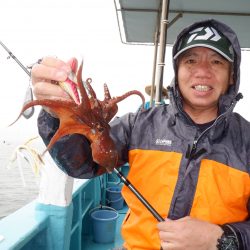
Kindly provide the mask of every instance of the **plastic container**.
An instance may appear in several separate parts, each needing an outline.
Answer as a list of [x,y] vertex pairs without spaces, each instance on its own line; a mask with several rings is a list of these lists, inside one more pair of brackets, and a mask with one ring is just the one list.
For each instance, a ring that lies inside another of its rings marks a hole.
[[116,229],[117,219],[119,215],[117,211],[115,209],[106,206],[102,207],[96,208],[89,212],[92,219],[93,225],[93,240],[98,243],[110,243],[114,242],[115,238]]
[[119,186],[113,186],[106,189],[106,197],[107,205],[117,210],[119,210],[123,208],[124,204],[124,200],[121,194],[121,187]]

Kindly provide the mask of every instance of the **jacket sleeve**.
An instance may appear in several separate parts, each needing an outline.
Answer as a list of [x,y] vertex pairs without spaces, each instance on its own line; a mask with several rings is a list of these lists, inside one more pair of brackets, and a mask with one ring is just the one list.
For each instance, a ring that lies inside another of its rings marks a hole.
[[[248,250],[250,246],[250,222],[249,217],[247,221],[234,223],[227,224],[237,237],[239,241],[239,249],[242,250]],[[250,215],[250,199],[248,203],[248,209]]]
[[[75,178],[88,179],[102,174],[106,171],[103,167],[99,166],[93,161],[92,154],[89,141],[83,136],[78,134],[74,134],[65,136],[56,142],[49,152],[54,160],[58,167],[69,175]],[[121,118],[115,118],[110,124],[111,128],[110,135],[114,142],[115,142],[118,153],[119,159],[117,167],[118,167],[126,163],[128,159],[128,149],[131,126],[130,123],[132,123],[134,119],[134,114],[128,114]],[[38,120],[38,130],[41,137],[46,146],[48,145],[51,139],[57,130],[59,126],[59,120],[53,117],[48,113],[42,109],[39,115]]]

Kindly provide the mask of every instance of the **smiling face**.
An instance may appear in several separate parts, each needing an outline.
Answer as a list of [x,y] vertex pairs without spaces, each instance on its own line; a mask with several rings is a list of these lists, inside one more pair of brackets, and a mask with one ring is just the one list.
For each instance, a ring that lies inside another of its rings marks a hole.
[[180,55],[177,62],[178,72],[177,70],[178,78],[178,85],[183,98],[183,109],[193,118],[194,114],[206,114],[208,121],[216,118],[218,109],[218,100],[221,95],[225,94],[230,84],[233,84],[233,76],[231,63],[219,54],[211,49],[203,47],[196,47],[187,50]]

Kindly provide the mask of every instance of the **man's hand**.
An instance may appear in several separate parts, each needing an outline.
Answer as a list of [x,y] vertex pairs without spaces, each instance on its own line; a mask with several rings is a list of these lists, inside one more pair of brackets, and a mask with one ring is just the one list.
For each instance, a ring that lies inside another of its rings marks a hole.
[[[70,59],[67,63],[57,58],[53,57],[44,57],[40,62],[36,64],[32,67],[31,76],[33,88],[33,92],[37,100],[38,99],[56,99],[65,100],[70,98],[68,94],[58,85],[58,82],[65,81],[73,69],[71,67],[72,62],[75,58]],[[53,115],[48,108],[46,108],[47,112],[51,113]],[[75,65],[78,63],[76,61]]]
[[68,97],[66,93],[56,84],[53,82],[65,81],[71,71],[70,64],[56,58],[52,57],[44,57],[39,64],[35,64],[32,69],[31,73],[33,88],[34,93],[37,99],[53,99],[57,98],[59,99],[63,99]]
[[223,230],[217,225],[213,224],[200,220],[189,217],[185,217],[178,220],[173,220],[167,219],[163,222],[160,222],[157,226],[159,230],[159,234],[161,242],[161,246],[163,250],[216,250],[217,239],[221,237]]

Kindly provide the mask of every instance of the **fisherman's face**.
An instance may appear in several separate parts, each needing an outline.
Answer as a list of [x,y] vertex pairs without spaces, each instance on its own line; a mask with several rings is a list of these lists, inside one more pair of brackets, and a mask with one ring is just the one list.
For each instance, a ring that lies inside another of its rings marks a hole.
[[188,108],[201,110],[211,108],[217,108],[219,97],[224,94],[225,94],[229,86],[229,85],[233,84],[233,79],[232,68],[231,63],[215,51],[208,48],[202,47],[196,47],[188,50],[179,56],[178,61],[178,83],[180,91],[183,97],[183,107],[186,112]]

